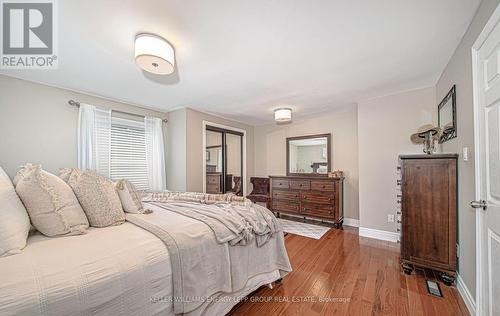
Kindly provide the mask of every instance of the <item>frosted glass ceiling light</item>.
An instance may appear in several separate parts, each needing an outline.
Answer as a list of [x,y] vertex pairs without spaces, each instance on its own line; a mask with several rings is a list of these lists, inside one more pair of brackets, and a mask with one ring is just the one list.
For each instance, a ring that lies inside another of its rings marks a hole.
[[292,112],[291,108],[277,108],[279,109],[275,109],[274,112],[275,121],[279,123],[287,122],[291,121],[292,117]]
[[175,57],[174,48],[164,39],[158,36],[151,34],[137,34],[135,41],[135,58],[137,65],[144,70],[155,74],[166,75],[173,73],[175,68]]

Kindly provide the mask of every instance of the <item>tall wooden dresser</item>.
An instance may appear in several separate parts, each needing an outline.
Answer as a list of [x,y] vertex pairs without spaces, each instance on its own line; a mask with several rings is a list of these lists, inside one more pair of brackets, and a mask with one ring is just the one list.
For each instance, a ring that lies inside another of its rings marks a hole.
[[450,285],[455,281],[457,262],[457,254],[456,250],[457,236],[457,164],[458,154],[437,154],[433,155],[400,155],[401,187],[401,193],[400,197],[402,221],[401,250],[401,261],[404,272],[408,274],[412,273],[414,266],[433,269],[441,272],[441,277],[445,284]]
[[270,190],[271,200],[271,210],[277,213],[283,213],[300,216],[316,218],[333,222],[336,228],[341,227],[343,222],[343,182],[344,178],[333,178],[314,176],[271,176]]

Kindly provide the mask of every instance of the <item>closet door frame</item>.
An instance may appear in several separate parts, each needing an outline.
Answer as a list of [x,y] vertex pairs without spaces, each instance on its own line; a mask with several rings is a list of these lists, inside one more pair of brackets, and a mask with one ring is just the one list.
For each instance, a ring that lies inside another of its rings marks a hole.
[[209,130],[216,132],[222,132],[222,142],[223,158],[222,167],[223,171],[222,184],[223,191],[225,191],[226,181],[227,168],[226,163],[227,156],[226,155],[226,134],[231,134],[236,135],[241,137],[241,154],[242,180],[241,178],[242,186],[242,195],[245,196],[247,195],[247,172],[246,167],[247,163],[246,156],[246,131],[242,129],[215,123],[207,121],[203,121],[202,125],[203,153],[202,179],[203,183],[203,192],[206,193],[206,131]]

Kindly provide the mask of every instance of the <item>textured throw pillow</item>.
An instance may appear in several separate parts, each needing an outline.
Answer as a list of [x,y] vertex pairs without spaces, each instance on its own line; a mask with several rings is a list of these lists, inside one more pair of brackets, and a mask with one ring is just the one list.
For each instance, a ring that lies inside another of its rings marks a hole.
[[122,205],[125,212],[130,213],[147,213],[151,211],[145,210],[142,203],[140,194],[135,187],[130,181],[124,179],[120,180],[116,183],[116,188]]
[[84,171],[77,169],[61,169],[60,177],[68,183],[73,190],[89,220],[90,226],[97,227],[104,227],[123,224],[125,220],[125,216],[120,199],[116,191],[114,183],[110,180],[93,171]]
[[68,235],[76,235],[85,233],[89,226],[88,221],[75,195],[70,187],[58,177],[43,170],[40,165],[34,165],[28,164],[19,170],[14,180],[16,191],[23,202],[29,214],[32,223],[35,228],[43,234],[50,237]]
[[30,222],[27,212],[17,194],[11,181],[8,176],[0,166],[0,257],[7,256],[19,253],[25,247],[30,227]]

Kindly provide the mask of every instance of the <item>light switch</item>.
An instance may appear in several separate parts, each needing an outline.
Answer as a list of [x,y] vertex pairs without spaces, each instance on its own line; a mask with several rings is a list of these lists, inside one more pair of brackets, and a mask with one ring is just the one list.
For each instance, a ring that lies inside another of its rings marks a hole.
[[463,159],[464,161],[468,161],[469,160],[468,153],[468,147],[463,147]]

